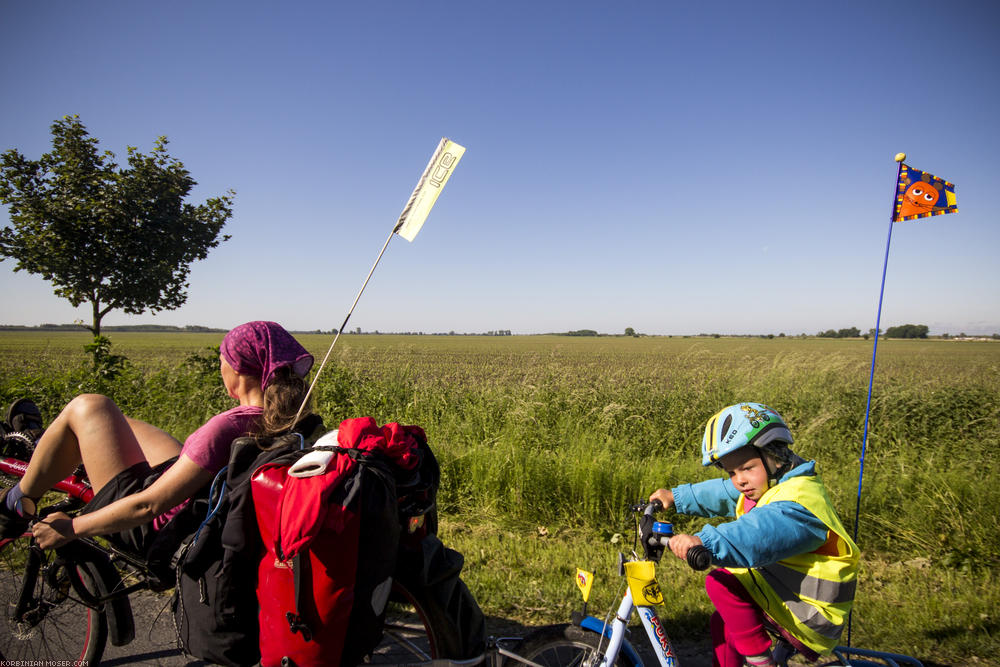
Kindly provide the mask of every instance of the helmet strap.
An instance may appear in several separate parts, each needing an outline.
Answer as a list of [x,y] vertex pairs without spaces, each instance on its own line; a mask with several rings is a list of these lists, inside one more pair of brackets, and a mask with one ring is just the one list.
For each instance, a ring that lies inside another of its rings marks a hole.
[[769,487],[778,483],[778,480],[787,472],[790,467],[788,464],[779,464],[776,468],[772,470],[765,452],[762,448],[758,448],[757,450],[761,461],[768,475]]

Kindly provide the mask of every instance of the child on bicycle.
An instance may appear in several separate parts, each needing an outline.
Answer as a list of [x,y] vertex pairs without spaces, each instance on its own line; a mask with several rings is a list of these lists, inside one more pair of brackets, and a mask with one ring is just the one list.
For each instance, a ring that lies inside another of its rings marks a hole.
[[768,624],[806,655],[830,653],[842,632],[854,599],[860,551],[840,522],[825,489],[815,471],[815,462],[803,460],[788,448],[794,439],[779,413],[760,403],[741,403],[724,408],[707,422],[702,444],[702,465],[715,465],[727,472],[729,479],[717,479],[656,491],[649,497],[680,513],[701,516],[735,516],[737,520],[714,526],[708,525],[694,535],[678,534],[670,540],[670,550],[682,560],[693,545],[704,545],[712,554],[712,563],[721,567],[707,575],[706,590],[716,609],[710,621],[716,664],[725,667],[765,667],[773,665]]
[[273,322],[257,321],[244,324],[226,333],[220,348],[220,373],[226,391],[240,405],[215,416],[189,436],[183,446],[169,434],[146,423],[126,417],[109,397],[91,394],[75,397],[41,435],[20,483],[0,493],[0,538],[22,535],[35,515],[37,501],[47,490],[83,463],[95,495],[80,514],[72,518],[62,513],[54,513],[33,525],[32,531],[39,546],[52,549],[78,537],[106,535],[119,546],[144,557],[155,538],[192,496],[201,491],[228,462],[231,441],[243,435],[269,436],[291,428],[307,389],[303,379],[313,364],[313,358],[283,327]]

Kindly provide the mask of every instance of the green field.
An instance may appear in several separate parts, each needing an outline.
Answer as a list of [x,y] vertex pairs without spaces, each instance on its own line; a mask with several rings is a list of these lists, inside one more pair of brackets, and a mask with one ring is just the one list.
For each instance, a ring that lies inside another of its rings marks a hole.
[[[698,464],[704,420],[723,406],[743,399],[768,403],[784,415],[796,437],[796,451],[818,464],[846,526],[853,527],[872,341],[786,338],[660,338],[521,336],[510,337],[351,335],[341,338],[317,387],[314,406],[332,429],[344,418],[365,415],[424,426],[442,466],[442,538],[467,556],[464,577],[489,616],[532,624],[565,620],[580,601],[571,577],[579,565],[599,575],[589,609],[600,616],[621,593],[614,565],[619,550],[632,548],[633,533],[623,507],[659,487],[712,476]],[[1000,518],[1000,486],[995,464],[1000,448],[1000,343],[890,340],[879,344],[858,538],[864,553],[862,578],[853,621],[853,644],[916,655],[929,664],[1000,664]],[[221,341],[221,334],[112,333],[113,352],[128,356],[129,369],[116,378],[95,378],[83,349],[88,333],[0,332],[0,400],[6,403],[23,394],[34,396],[48,416],[81,390],[109,393],[128,413],[158,424],[182,439],[213,413],[228,407],[210,349]],[[686,642],[705,639],[710,606],[701,586],[702,576],[667,558],[658,568],[668,602],[662,615],[673,638]],[[306,334],[300,340],[321,360],[333,338]],[[679,530],[697,530],[700,520],[672,517]]]

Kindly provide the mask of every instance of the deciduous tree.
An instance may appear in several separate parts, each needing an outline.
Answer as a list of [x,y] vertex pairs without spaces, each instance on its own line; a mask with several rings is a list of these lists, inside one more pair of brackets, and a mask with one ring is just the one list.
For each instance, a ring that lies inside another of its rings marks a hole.
[[67,299],[74,307],[88,302],[92,307],[91,332],[99,337],[102,317],[116,308],[130,314],[176,309],[186,301],[190,263],[205,258],[210,250],[230,237],[220,232],[232,213],[233,190],[196,205],[183,201],[196,183],[182,163],[167,154],[167,137],[160,136],[148,156],[128,146],[127,167],[119,168],[111,151],[98,152],[98,140],[90,136],[78,116],[66,116],[52,124],[53,149],[32,161],[13,148],[5,152],[0,160],[0,201],[9,207],[11,226],[0,229],[0,259],[15,259],[14,270],[39,274],[54,285],[56,295]]

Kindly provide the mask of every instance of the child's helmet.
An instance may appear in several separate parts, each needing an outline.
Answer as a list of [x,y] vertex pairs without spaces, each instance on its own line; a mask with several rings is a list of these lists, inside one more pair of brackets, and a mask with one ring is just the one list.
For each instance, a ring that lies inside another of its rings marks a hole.
[[787,445],[794,443],[789,429],[779,414],[768,406],[758,403],[746,402],[726,407],[711,418],[706,425],[702,445],[702,466],[709,466],[728,454],[749,445],[762,449],[771,444],[783,443]]

